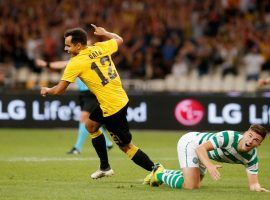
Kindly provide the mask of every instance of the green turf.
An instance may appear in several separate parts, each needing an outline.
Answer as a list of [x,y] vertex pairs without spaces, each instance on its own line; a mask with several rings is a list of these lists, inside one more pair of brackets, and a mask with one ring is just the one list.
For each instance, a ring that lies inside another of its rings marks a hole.
[[[249,199],[270,199],[270,193],[259,193],[249,192],[244,168],[240,165],[235,165],[223,164],[221,171],[222,179],[214,183],[208,175],[204,179],[201,189],[192,191],[172,189],[164,185],[157,188],[153,188],[141,184],[147,172],[133,164],[116,146],[109,152],[110,162],[116,174],[112,177],[99,180],[90,180],[89,175],[97,169],[98,165],[97,157],[89,141],[85,144],[82,155],[66,155],[66,153],[71,147],[76,138],[76,129],[31,130],[25,129],[0,129],[0,200],[10,199],[35,200],[45,199],[52,200],[56,199],[69,200],[89,199],[94,200],[119,200],[158,199],[190,199],[194,200],[199,199],[216,199],[220,200]],[[168,168],[177,169],[179,164],[177,158],[176,145],[181,132],[153,131],[133,131],[133,140],[135,144],[143,149],[155,162],[159,161]],[[260,183],[270,190],[270,138],[266,140],[259,149],[260,165]]]

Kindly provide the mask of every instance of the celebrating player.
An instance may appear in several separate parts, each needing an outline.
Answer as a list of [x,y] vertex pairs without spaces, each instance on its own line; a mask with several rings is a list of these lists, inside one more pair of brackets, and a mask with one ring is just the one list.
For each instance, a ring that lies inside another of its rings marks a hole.
[[91,46],[87,46],[87,34],[83,29],[78,28],[67,30],[64,36],[65,38],[65,50],[73,56],[68,63],[61,80],[57,85],[51,88],[42,87],[40,92],[42,96],[51,95],[59,95],[64,93],[69,84],[79,77],[96,97],[99,103],[95,109],[91,112],[90,117],[86,123],[86,127],[91,135],[93,145],[100,159],[100,168],[90,176],[94,179],[113,175],[114,173],[109,164],[107,152],[105,145],[105,139],[99,128],[104,124],[111,135],[122,151],[124,151],[136,164],[149,171],[151,171],[154,164],[144,152],[137,147],[131,142],[132,138],[126,117],[129,99],[122,86],[120,78],[112,60],[111,55],[118,50],[118,46],[123,43],[123,39],[119,35],[107,31],[103,28],[92,25],[95,30],[94,34],[107,37],[109,40],[102,42],[98,42]]
[[241,164],[245,167],[248,179],[250,191],[269,192],[259,184],[258,175],[258,166],[257,147],[259,146],[266,136],[267,132],[265,128],[259,125],[251,125],[249,129],[242,135],[238,132],[234,131],[224,131],[216,133],[200,132],[191,132],[182,136],[178,142],[177,146],[179,163],[182,171],[178,170],[179,171],[165,169],[161,164],[156,164],[152,172],[144,179],[144,184],[149,184],[152,186],[158,186],[163,183],[175,188],[195,189],[200,188],[201,182],[207,170],[214,181],[219,180],[221,176],[218,169],[223,166],[213,164],[210,160],[235,164]]
[[[72,149],[66,153],[71,154],[80,154],[82,150],[84,142],[89,134],[86,128],[85,129],[85,124],[90,115],[90,112],[92,108],[95,104],[97,100],[93,96],[85,84],[78,78],[77,77],[76,82],[76,83],[80,93],[79,94],[79,103],[81,108],[80,119],[77,138],[75,145],[71,148]],[[48,68],[58,70],[64,69],[69,61],[63,61],[47,62],[43,60],[39,59],[36,60],[36,65],[39,67],[44,68]],[[107,131],[105,127],[101,127],[101,131],[104,135],[107,149],[109,149],[113,147],[113,145],[107,135]]]

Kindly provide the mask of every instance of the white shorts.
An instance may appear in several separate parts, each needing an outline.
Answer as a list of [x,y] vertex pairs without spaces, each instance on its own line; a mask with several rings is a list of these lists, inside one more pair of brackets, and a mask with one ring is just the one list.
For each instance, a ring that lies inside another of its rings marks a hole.
[[195,150],[199,146],[198,142],[198,138],[196,134],[199,132],[189,132],[181,137],[178,142],[177,146],[178,158],[181,169],[184,168],[193,168],[195,167],[200,169],[201,176],[202,174],[203,176],[206,172],[206,169],[204,165],[199,160]]

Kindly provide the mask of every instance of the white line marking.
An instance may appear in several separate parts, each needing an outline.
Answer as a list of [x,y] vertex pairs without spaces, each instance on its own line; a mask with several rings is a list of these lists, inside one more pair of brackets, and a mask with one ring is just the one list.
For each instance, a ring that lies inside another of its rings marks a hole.
[[[0,162],[46,162],[63,161],[96,161],[100,159],[96,158],[89,158],[71,157],[70,158],[64,157],[19,157],[5,158],[1,158],[0,156]],[[164,157],[162,158],[155,158],[155,160],[164,161],[170,161],[177,160],[177,157],[173,158],[174,157]],[[125,160],[129,158],[116,157],[112,157],[111,160]]]

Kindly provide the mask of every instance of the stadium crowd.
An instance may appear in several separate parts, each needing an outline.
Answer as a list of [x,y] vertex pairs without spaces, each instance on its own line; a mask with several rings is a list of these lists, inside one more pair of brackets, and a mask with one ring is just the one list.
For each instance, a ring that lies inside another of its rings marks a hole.
[[244,67],[246,80],[257,80],[262,70],[270,70],[270,1],[266,0],[207,0],[203,1],[195,0],[168,0],[164,1],[150,0],[79,0],[75,1],[69,0],[12,0],[6,1],[0,0],[0,84],[7,84],[5,81],[7,76],[14,76],[14,72],[26,66],[36,73],[40,73],[40,69],[35,66],[35,59],[40,58],[50,61],[68,59],[67,55],[63,50],[63,34],[67,28],[82,27],[89,31],[89,37],[94,43],[98,38],[93,36],[90,24],[93,23],[105,27],[122,36],[124,40],[124,44],[114,58],[116,66],[124,79],[131,79],[135,78],[144,79],[162,79],[169,74],[180,76],[184,75],[195,69],[201,77],[219,68],[223,76],[228,74],[237,75],[240,67]]

